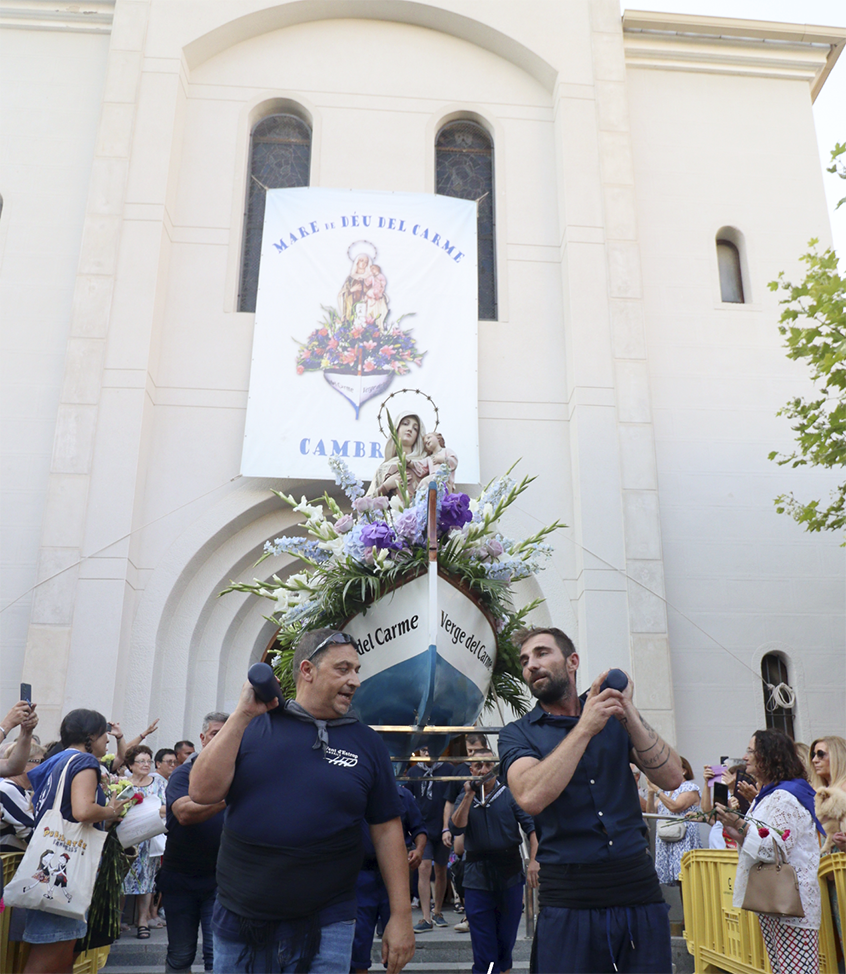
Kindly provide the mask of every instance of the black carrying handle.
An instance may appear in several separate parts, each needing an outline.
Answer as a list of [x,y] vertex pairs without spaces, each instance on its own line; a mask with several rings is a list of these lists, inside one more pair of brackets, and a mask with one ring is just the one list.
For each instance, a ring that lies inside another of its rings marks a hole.
[[281,689],[271,667],[267,663],[257,662],[252,665],[248,672],[248,679],[253,688],[256,697],[266,704],[276,698],[282,706],[283,700]]

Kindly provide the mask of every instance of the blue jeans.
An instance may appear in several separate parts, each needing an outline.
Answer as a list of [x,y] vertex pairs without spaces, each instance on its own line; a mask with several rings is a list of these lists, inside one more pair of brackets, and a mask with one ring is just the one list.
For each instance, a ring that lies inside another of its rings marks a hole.
[[[214,937],[214,974],[246,974],[249,966],[251,974],[295,974],[300,955],[291,950],[291,939],[283,939],[277,942],[269,957],[270,966],[263,966],[263,951],[257,951],[254,964],[250,966],[250,950],[244,943],[225,939],[216,931]],[[349,971],[355,924],[355,920],[343,920],[322,927],[320,948],[309,968],[310,974],[338,974]]]
[[199,930],[202,926],[204,970],[210,973],[214,968],[212,915],[216,894],[216,886],[205,883],[196,890],[163,891],[163,903],[166,915],[168,942],[166,972],[190,972],[196,953]]

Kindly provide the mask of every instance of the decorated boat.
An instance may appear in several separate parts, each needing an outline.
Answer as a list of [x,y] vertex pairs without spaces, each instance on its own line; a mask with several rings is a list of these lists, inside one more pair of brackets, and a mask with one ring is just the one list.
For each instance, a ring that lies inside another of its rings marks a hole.
[[385,370],[367,372],[352,373],[327,368],[322,371],[326,382],[349,402],[353,406],[358,420],[360,408],[364,403],[384,392],[390,384],[394,376],[393,372]]
[[389,416],[390,441],[367,494],[340,456],[327,460],[351,507],[347,511],[328,493],[312,501],[274,492],[303,517],[307,536],[283,536],[267,542],[262,559],[287,553],[303,562],[302,572],[231,584],[225,591],[249,592],[274,602],[269,618],[280,627],[269,659],[286,697],[295,695],[291,666],[295,645],[302,631],[330,626],[352,636],[361,662],[361,684],[354,697],[354,709],[366,724],[409,728],[410,732],[384,732],[392,756],[405,759],[424,741],[435,755],[444,749],[451,734],[422,735],[424,726],[473,726],[485,707],[499,698],[521,714],[526,707],[514,637],[538,601],[514,608],[510,583],[536,573],[552,549],[543,539],[561,525],[557,521],[522,541],[504,536],[498,527],[501,516],[535,478],[511,479],[510,472],[488,484],[477,498],[451,490],[457,459],[437,433],[424,435],[419,417],[404,415],[395,427]]

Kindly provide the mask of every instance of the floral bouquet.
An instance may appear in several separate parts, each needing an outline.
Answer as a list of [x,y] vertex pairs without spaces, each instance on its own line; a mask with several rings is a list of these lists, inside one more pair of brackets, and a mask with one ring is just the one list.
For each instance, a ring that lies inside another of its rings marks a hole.
[[[783,840],[788,838],[791,833],[790,829],[781,830],[767,823],[762,822],[754,818],[748,814],[743,814],[739,810],[729,809],[737,818],[744,820],[757,828],[758,834],[761,838],[766,838],[773,832],[780,836]],[[689,812],[685,817],[690,821],[696,821],[703,822],[707,824],[713,824],[712,820],[716,817],[717,811],[713,809],[710,811]]]
[[[427,572],[428,487],[422,485],[414,495],[409,495],[403,449],[389,416],[402,484],[394,498],[364,496],[364,488],[340,457],[328,458],[337,483],[349,499],[351,509],[346,511],[328,494],[312,502],[274,491],[278,497],[304,516],[305,537],[285,536],[267,542],[260,562],[272,555],[291,554],[308,567],[283,579],[274,574],[270,579],[231,584],[224,592],[241,591],[261,596],[276,604],[267,619],[279,626],[275,657],[270,659],[286,697],[295,694],[291,664],[295,645],[302,631],[324,627],[338,628],[400,583]],[[503,536],[497,523],[511,504],[527,489],[535,478],[510,479],[511,470],[488,484],[478,498],[447,491],[448,468],[444,466],[437,474],[438,568],[472,593],[491,618],[497,633],[497,656],[487,703],[499,696],[521,714],[527,711],[514,635],[524,626],[527,615],[543,600],[536,600],[515,611],[509,585],[537,573],[553,548],[542,539],[563,525],[558,520],[522,541]]]
[[324,306],[326,317],[319,327],[310,334],[306,342],[301,344],[296,359],[297,373],[330,369],[350,374],[364,374],[372,372],[391,372],[398,375],[407,375],[412,364],[421,366],[424,353],[419,353],[410,331],[403,330],[400,325],[405,315],[385,329],[372,319],[356,320],[344,320],[333,308]]

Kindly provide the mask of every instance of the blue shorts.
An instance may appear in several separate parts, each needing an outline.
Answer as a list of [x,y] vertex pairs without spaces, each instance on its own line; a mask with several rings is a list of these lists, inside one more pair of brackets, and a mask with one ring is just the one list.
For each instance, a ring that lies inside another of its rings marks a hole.
[[422,857],[425,860],[433,860],[436,865],[446,866],[447,865],[451,849],[444,845],[440,837],[436,841],[430,838],[427,841]]
[[22,940],[31,944],[43,944],[70,941],[74,941],[85,936],[87,929],[87,924],[85,920],[79,920],[28,908],[26,916],[26,924]]

